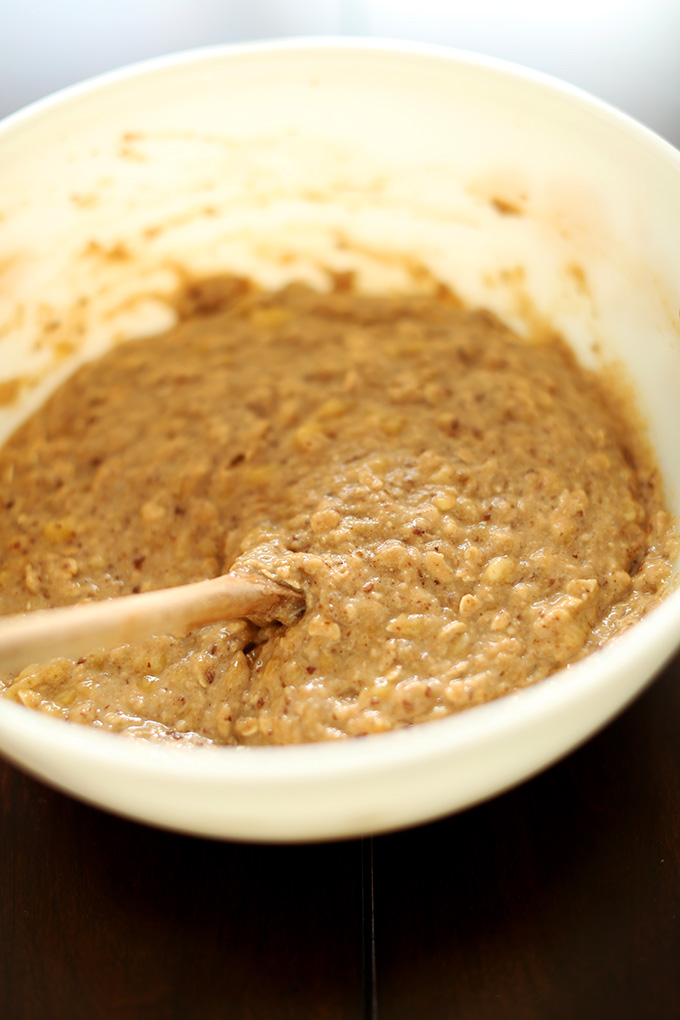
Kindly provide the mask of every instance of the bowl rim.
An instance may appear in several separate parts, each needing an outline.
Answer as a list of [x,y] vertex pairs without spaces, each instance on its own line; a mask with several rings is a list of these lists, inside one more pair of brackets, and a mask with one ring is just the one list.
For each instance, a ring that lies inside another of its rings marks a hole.
[[677,162],[680,169],[680,150],[653,130],[614,104],[601,99],[585,89],[555,75],[522,65],[513,61],[472,50],[439,44],[405,40],[384,36],[302,35],[203,45],[137,60],[116,68],[93,75],[41,97],[0,119],[0,143],[3,134],[24,125],[26,121],[49,114],[53,109],[85,94],[114,85],[129,79],[143,77],[191,64],[272,53],[285,53],[291,56],[297,51],[326,51],[337,54],[352,52],[376,55],[436,59],[477,68],[539,85],[553,92],[568,96],[575,102],[610,121],[615,120],[647,145],[659,148],[660,154]]

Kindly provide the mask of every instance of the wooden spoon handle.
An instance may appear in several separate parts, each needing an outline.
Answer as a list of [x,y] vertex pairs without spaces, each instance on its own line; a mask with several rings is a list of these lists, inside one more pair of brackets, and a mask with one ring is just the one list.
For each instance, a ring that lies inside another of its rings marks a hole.
[[303,594],[262,576],[228,574],[216,578],[172,588],[0,618],[0,670],[15,671],[29,664],[57,657],[79,658],[95,650],[110,648],[159,633],[183,634],[194,628],[221,620],[245,617],[291,621],[303,606]]

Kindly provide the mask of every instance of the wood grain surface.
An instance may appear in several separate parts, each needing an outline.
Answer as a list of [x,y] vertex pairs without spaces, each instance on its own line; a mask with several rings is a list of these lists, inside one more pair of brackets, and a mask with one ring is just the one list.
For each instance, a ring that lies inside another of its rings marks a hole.
[[[680,1017],[680,657],[631,708],[592,741],[541,776],[490,802],[432,825],[369,840],[311,846],[256,846],[201,840],[147,828],[80,804],[0,762],[0,1017],[4,1020],[213,1020],[306,1020],[358,1020],[372,1016],[385,1020],[673,1020]],[[374,943],[371,939],[371,858],[373,863]]]

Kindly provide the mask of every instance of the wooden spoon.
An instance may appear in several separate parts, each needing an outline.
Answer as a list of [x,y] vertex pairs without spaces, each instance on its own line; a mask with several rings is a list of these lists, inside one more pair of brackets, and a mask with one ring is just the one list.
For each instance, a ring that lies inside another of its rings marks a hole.
[[95,650],[111,648],[158,633],[183,634],[194,628],[222,620],[248,617],[259,623],[274,620],[291,624],[305,606],[302,592],[258,574],[228,574],[216,578],[171,588],[0,618],[0,670],[16,671],[29,664],[57,657],[79,658]]

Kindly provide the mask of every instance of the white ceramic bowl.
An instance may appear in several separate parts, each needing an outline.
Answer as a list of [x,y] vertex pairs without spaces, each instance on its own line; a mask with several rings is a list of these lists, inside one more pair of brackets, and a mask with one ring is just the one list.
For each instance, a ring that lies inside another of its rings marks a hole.
[[[574,89],[496,61],[423,46],[316,40],[213,49],[151,62],[69,90],[7,120],[0,130],[0,264],[1,380],[28,379],[18,400],[0,408],[1,437],[77,364],[121,338],[159,329],[171,321],[166,301],[183,267],[196,271],[238,270],[272,286],[297,277],[324,285],[327,269],[355,269],[366,287],[409,287],[424,267],[467,299],[488,305],[518,328],[546,319],[565,333],[585,362],[621,361],[634,382],[676,513],[680,488],[680,459],[675,448],[680,416],[680,154],[641,126]],[[198,834],[261,840],[322,839],[376,832],[440,816],[492,795],[545,767],[598,729],[638,693],[674,650],[680,637],[680,592],[675,592],[649,616],[601,652],[530,689],[449,719],[389,734],[324,745],[282,748],[163,748],[64,723],[0,700],[0,747],[8,757],[49,782],[93,803],[145,821]]]

